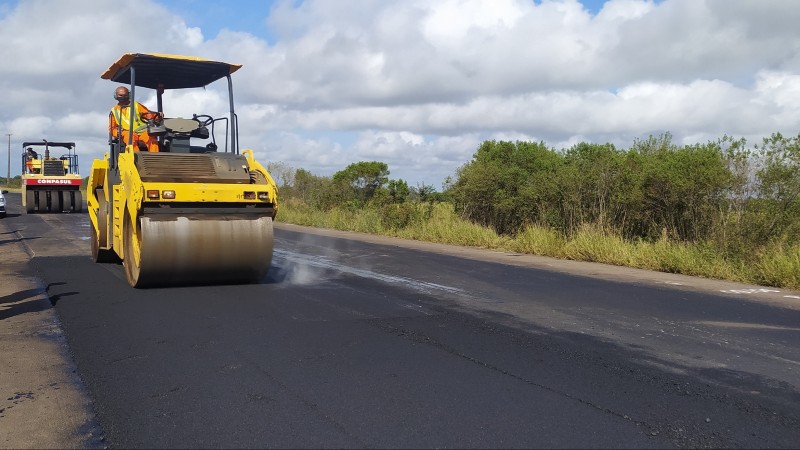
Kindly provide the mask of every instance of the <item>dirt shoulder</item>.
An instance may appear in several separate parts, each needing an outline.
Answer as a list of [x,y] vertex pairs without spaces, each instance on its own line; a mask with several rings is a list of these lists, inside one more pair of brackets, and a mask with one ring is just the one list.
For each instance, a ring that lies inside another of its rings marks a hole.
[[4,220],[0,220],[0,448],[103,448],[102,441],[91,407],[89,397],[77,373],[76,366],[68,350],[58,318],[47,297],[45,287],[34,277],[24,274],[31,258],[22,239]]

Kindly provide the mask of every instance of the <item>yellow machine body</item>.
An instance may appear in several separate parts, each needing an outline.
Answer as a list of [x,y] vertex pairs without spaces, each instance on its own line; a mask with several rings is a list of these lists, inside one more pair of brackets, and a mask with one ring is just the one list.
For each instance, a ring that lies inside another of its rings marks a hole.
[[[142,152],[132,144],[113,150],[93,163],[87,186],[87,204],[91,225],[92,255],[97,262],[121,260],[129,283],[136,288],[159,285],[252,282],[264,279],[271,263],[273,246],[272,222],[277,211],[277,186],[267,170],[254,159],[252,150],[221,152],[189,152],[189,147],[179,147],[173,142],[172,151]],[[162,59],[169,75],[164,79],[176,79],[185,85],[186,79],[174,77],[168,66],[176,61],[189,62],[192,69],[200,70],[205,60],[167,55],[146,55],[145,78],[157,79],[158,64]],[[187,119],[165,120],[168,130],[171,123],[179,135]],[[125,54],[116,64],[124,69],[125,64],[136,64],[137,58]]]

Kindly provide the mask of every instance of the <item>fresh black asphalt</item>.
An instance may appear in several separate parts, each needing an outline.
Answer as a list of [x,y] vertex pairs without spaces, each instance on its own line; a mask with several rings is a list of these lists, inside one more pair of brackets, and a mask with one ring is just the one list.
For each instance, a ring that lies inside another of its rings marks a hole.
[[276,228],[275,255],[270,273],[260,284],[180,287],[140,290],[129,288],[119,264],[95,264],[90,260],[86,214],[8,215],[34,257],[25,271],[40,277],[56,309],[80,373],[89,389],[108,446],[115,448],[301,447],[394,448],[533,448],[796,447],[800,439],[800,311],[727,296],[593,278],[461,258],[389,245],[379,245]]

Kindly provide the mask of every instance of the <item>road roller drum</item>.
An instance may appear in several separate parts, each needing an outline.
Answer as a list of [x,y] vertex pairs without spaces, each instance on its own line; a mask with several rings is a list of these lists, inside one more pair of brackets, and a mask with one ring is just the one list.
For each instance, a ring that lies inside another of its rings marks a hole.
[[210,214],[198,217],[172,216],[141,217],[136,230],[129,224],[130,235],[126,234],[124,263],[129,284],[139,287],[176,283],[181,284],[194,284],[259,281],[265,277],[270,266],[273,242],[272,217],[263,217],[248,219],[233,219],[229,217]]

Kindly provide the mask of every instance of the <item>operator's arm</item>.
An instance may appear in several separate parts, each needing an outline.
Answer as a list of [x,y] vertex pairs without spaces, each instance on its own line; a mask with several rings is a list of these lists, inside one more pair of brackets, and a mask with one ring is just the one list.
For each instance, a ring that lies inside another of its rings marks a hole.
[[137,102],[137,112],[142,120],[149,121],[162,117],[161,113],[151,111],[145,106]]
[[109,136],[116,138],[118,133],[118,124],[116,120],[115,116],[113,112],[113,107],[112,109],[109,113],[108,130],[109,128]]

